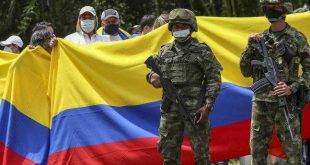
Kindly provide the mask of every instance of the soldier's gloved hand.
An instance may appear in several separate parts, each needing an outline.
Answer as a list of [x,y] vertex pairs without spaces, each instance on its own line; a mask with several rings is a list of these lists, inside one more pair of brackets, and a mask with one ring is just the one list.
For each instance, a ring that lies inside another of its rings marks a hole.
[[288,96],[292,94],[291,88],[285,83],[283,82],[279,82],[278,84],[274,89],[274,94],[277,96]]
[[201,107],[196,113],[197,119],[196,118],[196,123],[198,123],[198,124],[203,122],[208,119],[209,111],[209,109],[205,106]]
[[150,82],[153,86],[155,88],[161,88],[162,86],[160,80],[160,76],[158,74],[154,73],[153,73],[150,78]]
[[263,37],[262,33],[252,33],[249,38],[248,43],[255,42],[260,42],[261,38]]

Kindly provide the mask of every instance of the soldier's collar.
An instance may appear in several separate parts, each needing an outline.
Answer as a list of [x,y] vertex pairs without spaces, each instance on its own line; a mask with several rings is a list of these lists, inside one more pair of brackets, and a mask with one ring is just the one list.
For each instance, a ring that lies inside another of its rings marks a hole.
[[291,27],[288,23],[286,23],[286,26],[283,30],[279,31],[271,31],[271,27],[269,27],[268,32],[268,34],[275,34],[278,33],[276,34],[282,33],[283,33],[283,34],[287,32]]
[[173,44],[177,52],[181,51],[185,49],[189,49],[192,44],[193,46],[193,43],[196,43],[194,42],[198,40],[196,38],[192,38],[192,36],[186,43],[182,44],[175,42]]

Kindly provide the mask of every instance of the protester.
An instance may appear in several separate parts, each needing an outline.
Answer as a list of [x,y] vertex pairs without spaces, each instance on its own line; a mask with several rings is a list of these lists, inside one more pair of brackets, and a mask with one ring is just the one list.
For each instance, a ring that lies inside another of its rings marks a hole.
[[11,36],[4,41],[2,41],[0,42],[1,46],[4,46],[4,49],[3,50],[7,52],[11,52],[17,54],[19,54],[22,50],[23,43],[22,39],[18,36],[13,35]]
[[102,35],[104,41],[107,42],[116,41],[125,40],[130,38],[130,34],[126,32],[119,27],[120,25],[120,18],[119,14],[116,10],[112,9],[108,9],[103,11],[101,17],[101,21],[102,27],[98,29],[97,33],[100,35]]
[[153,29],[153,25],[156,18],[154,15],[144,15],[141,20],[140,23],[141,28],[142,32],[141,35],[144,35],[152,31]]
[[41,29],[36,31],[32,34],[30,44],[34,46],[38,46],[39,45],[43,47],[48,53],[50,53],[52,52],[52,48],[57,44],[57,41],[53,33],[46,29]]
[[80,11],[76,26],[76,32],[69,35],[64,38],[78,44],[88,44],[100,41],[103,41],[102,37],[96,33],[97,26],[98,22],[98,18],[97,18],[95,9],[93,7],[89,6],[84,6]]
[[131,35],[132,39],[133,38],[137,37],[141,35],[141,29],[140,25],[134,25],[133,27],[129,27],[127,30]]
[[[53,42],[55,42],[54,45],[56,45],[58,41],[57,40],[55,35],[54,34],[54,29],[52,23],[43,21],[38,23],[33,27],[32,32],[32,34],[37,31],[45,29],[51,33],[55,36],[55,38]],[[28,48],[30,49],[34,49],[35,47],[35,45],[33,45],[29,44]]]
[[54,33],[54,27],[52,23],[44,21],[37,23],[32,30],[32,33],[34,33],[34,32],[39,30],[46,29],[52,33],[53,35]]

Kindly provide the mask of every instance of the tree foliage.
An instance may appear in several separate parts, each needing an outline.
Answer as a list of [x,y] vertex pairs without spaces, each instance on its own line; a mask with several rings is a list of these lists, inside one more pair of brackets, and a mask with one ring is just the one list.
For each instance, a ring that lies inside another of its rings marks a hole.
[[[153,14],[157,16],[163,13],[167,13],[173,9],[179,7],[191,9],[198,15],[205,16],[218,16],[233,17],[256,16],[262,15],[259,5],[259,0],[177,0],[150,0],[146,1],[138,0],[27,0],[23,1],[13,0],[2,0],[0,3],[0,35],[2,40],[11,35],[16,34],[22,37],[26,44],[30,40],[31,30],[36,23],[42,21],[47,21],[54,24],[56,35],[60,37],[64,37],[69,34],[74,32],[77,19],[80,8],[86,5],[92,6],[96,9],[99,20],[103,10],[110,8],[116,9],[121,14],[121,26],[125,29],[128,27],[139,23],[142,16],[146,14]],[[293,0],[294,6],[299,7],[303,6],[307,0]]]

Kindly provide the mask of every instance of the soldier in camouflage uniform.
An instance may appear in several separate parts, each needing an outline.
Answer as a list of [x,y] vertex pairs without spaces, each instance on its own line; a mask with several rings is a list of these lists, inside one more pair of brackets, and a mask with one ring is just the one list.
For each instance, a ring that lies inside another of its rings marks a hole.
[[[160,135],[160,139],[158,142],[158,150],[163,156],[165,165],[176,165],[180,164],[180,154],[183,137],[184,128],[187,130],[190,138],[190,143],[194,152],[196,165],[210,165],[209,147],[210,135],[210,124],[208,120],[208,115],[212,108],[221,86],[221,77],[220,72],[222,68],[210,49],[206,44],[200,43],[196,39],[191,37],[191,33],[198,30],[195,16],[193,12],[187,9],[175,9],[170,12],[168,27],[175,39],[172,43],[167,44],[162,47],[155,58],[164,77],[170,79],[176,88],[184,103],[186,110],[192,114],[199,114],[196,121],[199,129],[196,133],[190,122],[183,119],[181,113],[179,112],[177,103],[169,102],[164,91],[161,103],[161,115],[159,131]],[[153,72],[147,75],[148,82],[152,84],[156,89],[161,87],[159,76]]]
[[[274,126],[277,128],[277,135],[287,155],[287,162],[291,165],[301,165],[302,150],[301,129],[301,110],[297,110],[297,104],[300,100],[297,101],[297,95],[303,85],[309,87],[310,77],[310,49],[305,36],[300,32],[286,23],[285,20],[286,14],[292,12],[292,3],[287,0],[260,0],[265,15],[271,24],[270,28],[259,34],[254,34],[250,36],[248,46],[241,56],[240,67],[241,71],[244,76],[253,78],[254,83],[265,77],[264,75],[265,69],[259,65],[251,65],[251,61],[256,60],[262,61],[263,57],[252,45],[253,42],[258,42],[263,38],[267,47],[268,55],[272,57],[279,70],[280,81],[274,89],[272,86],[258,90],[254,95],[252,101],[252,111],[251,134],[250,143],[252,158],[252,165],[263,165],[267,164],[266,160]],[[279,108],[278,100],[277,96],[285,96],[289,105],[290,126],[293,134],[294,140],[291,139],[286,120],[282,108]],[[302,67],[302,75],[298,77],[298,70],[300,63]]]

